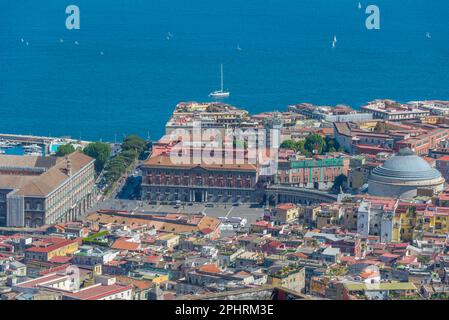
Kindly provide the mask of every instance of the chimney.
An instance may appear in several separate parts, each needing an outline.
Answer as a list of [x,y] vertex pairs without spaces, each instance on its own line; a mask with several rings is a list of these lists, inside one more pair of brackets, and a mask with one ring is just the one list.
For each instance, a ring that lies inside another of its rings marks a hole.
[[66,156],[66,174],[70,177],[72,175],[71,168],[71,162],[68,156]]

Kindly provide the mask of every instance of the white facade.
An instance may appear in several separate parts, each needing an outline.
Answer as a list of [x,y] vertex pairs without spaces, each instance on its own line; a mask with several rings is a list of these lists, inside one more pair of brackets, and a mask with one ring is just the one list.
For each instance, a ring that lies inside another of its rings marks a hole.
[[357,233],[363,236],[368,236],[369,234],[370,214],[370,208],[371,204],[369,202],[363,201],[362,201],[359,207],[357,214]]

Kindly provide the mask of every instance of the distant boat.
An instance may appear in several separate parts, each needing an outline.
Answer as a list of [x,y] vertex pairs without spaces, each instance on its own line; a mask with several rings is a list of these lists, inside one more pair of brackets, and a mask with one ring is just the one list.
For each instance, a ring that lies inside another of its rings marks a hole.
[[168,34],[169,37],[174,37],[173,34],[172,35],[169,31]]
[[21,41],[23,44],[25,40],[22,38],[21,37]]
[[29,46],[29,42],[26,42],[26,46]]
[[62,39],[60,39],[59,42],[62,43],[65,41]]
[[361,9],[362,7],[362,5],[359,1],[358,5],[358,9]]
[[102,51],[100,51],[100,55],[104,55],[104,52]]
[[42,154],[42,147],[38,146],[40,145],[33,144],[31,145],[27,145],[23,146],[24,154],[26,155],[37,156],[41,156]]
[[242,51],[242,49],[238,44],[236,50],[238,51]]
[[215,98],[225,98],[230,96],[230,92],[226,91],[224,91],[223,78],[223,66],[221,63],[221,89],[219,90],[214,91],[209,94],[210,97]]
[[0,148],[11,148],[15,146],[16,144],[13,143],[8,141],[2,141],[4,140],[0,141]]
[[338,37],[334,36],[333,42],[337,43],[337,38]]
[[75,46],[76,45],[79,45],[78,41],[74,41]]
[[430,39],[431,37],[431,36],[430,32],[427,32],[426,35],[426,37]]

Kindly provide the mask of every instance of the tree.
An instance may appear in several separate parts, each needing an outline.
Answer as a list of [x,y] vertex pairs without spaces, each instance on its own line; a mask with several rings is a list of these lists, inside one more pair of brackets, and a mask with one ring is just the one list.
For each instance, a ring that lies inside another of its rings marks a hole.
[[325,152],[334,152],[339,151],[342,149],[339,143],[333,138],[326,136],[325,141],[326,146],[325,148]]
[[122,149],[125,150],[133,150],[139,155],[146,149],[147,145],[145,140],[140,137],[136,135],[130,135],[126,137],[125,138],[122,144]]
[[62,157],[72,153],[75,152],[75,149],[73,145],[69,143],[68,144],[60,145],[57,149],[56,156],[58,157]]
[[304,147],[305,141],[303,140],[296,141],[292,140],[285,140],[281,145],[280,147],[282,148],[294,150],[296,152],[300,152],[300,153],[308,156],[310,154]]
[[292,140],[286,140],[281,143],[280,148],[287,149],[295,150],[296,148],[296,142]]
[[335,178],[334,183],[332,188],[333,190],[338,192],[341,189],[339,188],[346,189],[347,179],[346,175],[342,174],[341,174]]
[[105,164],[109,158],[111,153],[111,148],[109,144],[102,142],[96,142],[88,144],[84,149],[83,152],[87,155],[96,159],[95,166],[95,168],[97,172],[101,172],[103,169]]
[[318,154],[322,154],[326,147],[326,143],[322,136],[321,136],[317,134],[310,134],[305,140],[304,146],[305,150],[310,151],[308,152],[314,153],[314,149],[315,151],[316,149]]

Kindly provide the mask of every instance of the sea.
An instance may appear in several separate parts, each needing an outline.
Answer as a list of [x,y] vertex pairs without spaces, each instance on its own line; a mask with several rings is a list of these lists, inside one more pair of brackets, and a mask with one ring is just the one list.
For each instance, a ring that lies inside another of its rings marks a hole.
[[[379,98],[388,98],[403,102],[426,99],[449,99],[449,0],[388,0],[360,1],[362,9],[358,7],[359,0],[108,0],[0,0],[0,133],[66,136],[88,140],[117,141],[129,133],[156,140],[164,133],[164,126],[176,104],[182,101],[210,101],[208,94],[220,86],[220,63],[224,68],[224,82],[231,95],[225,102],[255,113],[276,110],[283,111],[291,104],[306,102],[322,105],[347,104],[357,108],[369,101]],[[80,30],[66,29],[66,8],[70,3],[80,8]],[[380,9],[380,29],[368,30],[365,24],[367,6],[375,4]],[[336,47],[331,48],[334,35],[337,39]]]

